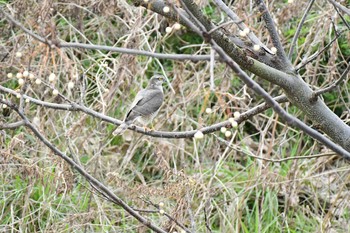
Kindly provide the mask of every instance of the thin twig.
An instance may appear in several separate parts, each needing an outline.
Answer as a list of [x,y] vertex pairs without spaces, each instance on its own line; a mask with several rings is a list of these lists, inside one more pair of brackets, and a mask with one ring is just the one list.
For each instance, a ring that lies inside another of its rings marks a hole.
[[0,12],[3,13],[8,20],[20,28],[29,35],[39,41],[52,47],[65,48],[77,48],[88,49],[103,50],[120,53],[134,55],[147,56],[162,59],[182,60],[203,61],[210,61],[210,55],[200,55],[178,54],[167,54],[151,52],[134,49],[114,47],[101,45],[87,44],[82,43],[51,41],[34,33],[34,32],[26,28],[19,22],[1,8],[0,7]]
[[335,9],[337,13],[340,17],[342,21],[346,26],[348,29],[349,31],[350,29],[350,25],[349,24],[345,19],[342,14],[341,15],[338,8],[334,6],[334,10]]
[[300,21],[291,43],[290,49],[288,55],[289,60],[291,60],[298,38],[307,16],[315,0],[310,0],[309,4],[306,9],[302,17],[301,21]]
[[342,30],[337,33],[336,34],[335,38],[334,38],[323,48],[318,52],[315,54],[314,54],[308,58],[304,61],[303,61],[297,66],[296,66],[295,70],[297,71],[299,70],[314,60],[320,55],[334,43],[342,34],[345,30]]
[[348,63],[348,65],[346,69],[344,71],[339,79],[329,86],[323,89],[318,90],[313,92],[311,99],[314,100],[320,95],[331,91],[338,87],[346,78],[347,77],[350,70],[350,63]]
[[66,161],[72,168],[76,170],[90,183],[91,183],[96,190],[100,190],[101,193],[114,203],[121,207],[131,215],[137,219],[138,221],[154,231],[160,233],[165,233],[167,232],[152,223],[141,215],[136,211],[135,211],[121,199],[114,194],[114,193],[98,180],[92,176],[65,154],[57,148],[42,135],[39,131],[29,120],[25,115],[25,114],[20,111],[16,105],[10,102],[0,98],[0,103],[5,104],[12,109],[17,112],[17,114],[21,117],[24,122],[25,126],[31,130],[35,136],[49,148],[52,152],[60,157]]
[[[165,212],[164,211],[164,215],[169,219],[174,222],[187,233],[191,233],[191,231],[173,217]],[[157,209],[156,213],[157,211],[159,214],[159,210],[162,209],[156,204],[149,200],[146,200],[142,198],[140,198],[141,200],[150,205],[156,208],[157,208]]]
[[258,156],[238,148],[237,146],[233,145],[232,145],[227,141],[220,137],[216,136],[215,136],[219,141],[225,144],[225,146],[227,146],[233,150],[241,152],[252,158],[261,160],[274,163],[281,163],[286,162],[292,160],[301,160],[305,159],[307,160],[315,158],[323,157],[328,156],[332,156],[336,154],[333,152],[328,152],[314,155],[308,156],[307,156],[287,157],[282,159],[271,159]]
[[22,119],[21,121],[19,121],[12,123],[4,124],[0,124],[0,130],[5,129],[15,129],[24,125],[25,125],[25,123]]
[[333,0],[327,0],[330,2],[336,7],[345,13],[350,16],[350,11],[349,9],[345,7]]

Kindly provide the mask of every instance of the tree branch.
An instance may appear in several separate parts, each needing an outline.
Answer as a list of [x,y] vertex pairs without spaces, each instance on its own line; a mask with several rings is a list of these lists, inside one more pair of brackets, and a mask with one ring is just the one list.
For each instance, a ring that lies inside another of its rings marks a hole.
[[[244,22],[239,18],[237,14],[232,10],[221,0],[214,0],[215,3],[232,19],[234,23],[236,23],[239,29],[242,30],[248,28]],[[261,42],[259,38],[257,38],[255,34],[250,30],[249,29],[249,33],[247,35],[248,38],[255,44],[259,45],[271,54],[273,54],[269,48],[264,44]]]
[[318,90],[313,92],[313,94],[311,98],[314,101],[320,95],[331,91],[338,87],[344,79],[346,79],[350,70],[350,63],[348,63],[348,65],[346,69],[344,71],[339,79],[331,85],[323,89]]
[[349,9],[345,7],[333,0],[327,0],[330,2],[336,7],[342,11],[349,16],[350,16],[350,9]]
[[167,54],[151,52],[134,49],[114,47],[109,46],[89,44],[69,42],[57,41],[51,41],[34,33],[34,32],[24,27],[21,23],[14,19],[11,15],[6,13],[1,7],[0,12],[5,15],[8,21],[9,21],[17,26],[22,30],[35,39],[51,47],[66,48],[75,48],[90,49],[103,50],[120,53],[134,55],[139,55],[157,58],[162,59],[181,60],[204,61],[210,61],[210,55],[201,55],[179,54]]
[[303,25],[309,12],[310,11],[313,4],[315,0],[310,0],[309,4],[306,9],[302,17],[301,21],[300,21],[291,43],[290,49],[288,55],[288,57],[290,61],[292,60],[292,56],[298,39],[300,33]]
[[326,46],[316,53],[312,55],[304,61],[303,61],[296,66],[295,70],[297,71],[306,66],[306,65],[314,60],[320,55],[327,49],[342,35],[345,30],[342,30],[337,33],[336,34],[336,35]]
[[25,125],[25,123],[22,119],[22,121],[18,121],[13,123],[4,124],[0,124],[0,130],[3,129],[15,129],[24,125]]
[[19,111],[18,107],[10,102],[2,99],[0,99],[0,103],[5,104],[12,109],[17,112],[17,113],[22,119],[26,127],[30,129],[36,137],[48,147],[53,153],[57,155],[63,159],[74,169],[78,171],[81,175],[104,195],[110,200],[121,207],[131,215],[137,219],[138,221],[154,231],[160,233],[165,233],[167,232],[152,223],[141,215],[117,196],[103,184],[87,172],[80,166],[58,149],[44,137],[21,111]]
[[278,31],[277,33],[276,27],[270,14],[263,0],[256,0],[256,3],[260,12],[262,13],[262,16],[266,24],[266,26],[271,37],[273,45],[275,46],[277,50],[276,54],[285,65],[288,70],[292,72],[293,68],[292,65],[285,53],[284,49],[279,38]]
[[[70,111],[78,111],[83,112],[91,116],[102,120],[103,121],[116,125],[120,125],[123,121],[110,117],[86,107],[73,102],[70,104],[59,104],[47,102],[35,99],[26,95],[22,95],[24,99],[29,99],[31,103],[33,103],[44,107],[61,110]],[[130,130],[133,130],[139,133],[154,137],[167,138],[192,138],[198,130],[194,130],[179,132],[157,131],[145,131],[144,127],[139,127],[134,125],[129,127]],[[241,113],[240,117],[235,121],[239,124],[252,117],[270,108],[269,105],[263,103],[243,113]],[[213,132],[218,131],[223,127],[231,128],[231,122],[227,120],[210,126],[204,127],[200,129],[203,134],[208,134]],[[15,95],[18,93],[13,90],[4,87],[0,85],[0,91],[6,93]],[[280,103],[287,102],[287,98],[284,96],[280,96],[275,98],[276,101]]]
[[[259,95],[263,97],[267,104],[269,104],[275,111],[288,125],[296,127],[303,131],[310,136],[319,141],[346,159],[350,160],[350,152],[347,151],[333,142],[317,131],[311,128],[301,121],[287,113],[284,109],[280,107],[276,101],[262,88],[245,73],[230,57],[230,56],[226,54],[224,49],[217,44],[214,39],[206,38],[221,57],[227,64],[237,75],[245,84]],[[186,6],[189,10],[195,9],[193,0],[182,0]],[[188,26],[194,29],[196,26],[190,22],[187,22]],[[206,35],[206,32],[201,32],[200,36]],[[180,13],[180,17],[186,17]],[[204,24],[201,28],[205,28]],[[298,96],[293,98],[300,98]],[[301,81],[300,79],[295,81]]]

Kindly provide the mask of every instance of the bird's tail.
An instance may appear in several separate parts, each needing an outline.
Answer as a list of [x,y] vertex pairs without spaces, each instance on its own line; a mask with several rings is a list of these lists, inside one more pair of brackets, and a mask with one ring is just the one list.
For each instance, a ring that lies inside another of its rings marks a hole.
[[119,127],[114,130],[112,134],[115,136],[119,135],[124,133],[124,132],[128,127],[129,125],[124,122],[119,126]]

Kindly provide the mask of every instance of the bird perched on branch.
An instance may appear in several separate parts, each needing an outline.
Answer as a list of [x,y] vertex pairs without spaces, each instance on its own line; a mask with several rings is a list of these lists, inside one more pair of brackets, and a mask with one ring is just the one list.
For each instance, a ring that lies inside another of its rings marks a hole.
[[157,114],[163,102],[164,97],[162,85],[164,81],[164,77],[160,75],[156,75],[151,78],[147,87],[144,89],[138,92],[132,104],[131,105],[130,109],[127,113],[123,122],[113,133],[114,136],[122,134],[136,119],[145,126],[146,125],[153,120],[153,119]]

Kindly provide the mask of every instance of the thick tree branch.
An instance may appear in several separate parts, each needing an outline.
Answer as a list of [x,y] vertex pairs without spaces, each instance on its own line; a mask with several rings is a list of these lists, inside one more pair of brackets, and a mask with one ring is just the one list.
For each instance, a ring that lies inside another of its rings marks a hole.
[[[196,20],[201,23],[205,30],[205,35],[198,34],[206,40],[208,35],[222,48],[223,48],[230,57],[238,64],[243,68],[248,70],[262,78],[275,84],[283,88],[287,88],[288,83],[292,81],[291,76],[286,73],[269,66],[251,57],[244,51],[237,46],[226,36],[220,31],[215,31],[211,34],[207,33],[212,30],[214,26],[207,17],[204,16],[200,9],[193,1],[189,1],[186,6]],[[178,9],[178,13],[184,15],[183,21],[185,22],[186,15],[184,14]],[[278,66],[286,68],[286,65],[279,64]],[[196,31],[195,27],[190,29]],[[193,23],[193,19],[188,19]],[[275,61],[277,63],[279,62]]]
[[[246,85],[258,94],[262,96],[264,99],[288,125],[296,127],[303,131],[310,136],[319,141],[346,159],[350,160],[350,153],[330,140],[320,133],[306,125],[305,123],[287,113],[284,109],[280,107],[276,101],[262,88],[254,81],[231,59],[229,55],[226,54],[224,49],[217,44],[214,39],[206,38],[221,57],[228,65]],[[194,4],[192,0],[183,0],[183,1],[187,8],[192,10],[194,8]],[[192,28],[196,28],[196,26],[187,20],[187,25]],[[296,79],[297,82],[293,82],[293,84],[301,85],[301,79]],[[293,100],[300,97],[298,94],[297,96],[293,96]],[[181,17],[185,18],[186,17],[179,12]],[[206,32],[201,32],[201,35],[206,35]],[[319,101],[317,102],[322,102],[320,107],[324,107],[322,104],[323,102]],[[344,124],[340,119],[336,117],[341,122]],[[205,28],[204,24],[201,28]],[[329,110],[328,107],[324,109]],[[330,111],[334,116],[336,115]],[[294,90],[297,87],[293,87]],[[304,95],[306,93],[301,93]],[[312,89],[308,89],[309,91]],[[305,91],[305,89],[302,90]]]

